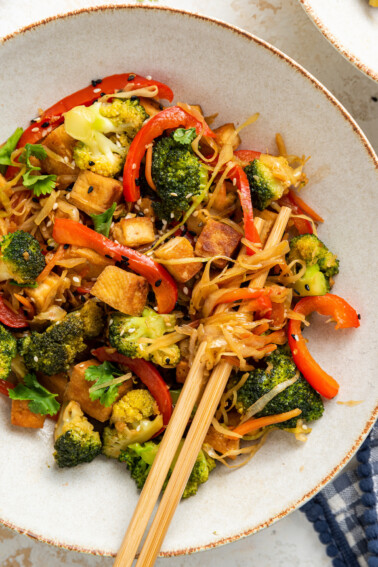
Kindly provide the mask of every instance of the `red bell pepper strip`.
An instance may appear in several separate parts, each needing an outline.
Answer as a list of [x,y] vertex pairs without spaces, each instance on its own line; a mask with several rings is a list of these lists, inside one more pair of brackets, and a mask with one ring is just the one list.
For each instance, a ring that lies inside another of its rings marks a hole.
[[104,256],[108,255],[112,258],[119,262],[125,262],[130,269],[146,278],[152,287],[156,297],[159,311],[159,313],[169,313],[174,309],[177,299],[177,285],[171,276],[164,268],[149,257],[131,248],[126,247],[111,240],[82,224],[79,222],[68,219],[57,218],[55,221],[53,232],[53,237],[56,242],[60,244],[68,244],[85,247],[92,249]]
[[[292,211],[294,215],[302,215],[306,213],[297,205],[292,196],[289,191],[286,195],[282,196],[278,201],[279,205],[289,207]],[[293,222],[299,234],[313,234],[313,229],[312,225],[308,220],[300,218],[293,218]]]
[[0,379],[0,394],[2,394],[8,397],[9,397],[9,390],[14,388],[16,386],[6,380],[2,379]]
[[0,322],[9,327],[18,329],[25,328],[29,326],[29,324],[27,320],[23,314],[14,312],[12,309],[5,304],[1,296],[0,297]]
[[102,362],[107,361],[125,365],[138,377],[147,388],[156,401],[163,418],[163,423],[166,427],[172,414],[172,401],[168,387],[158,371],[153,364],[142,359],[132,359],[117,352],[112,353],[108,352],[106,347],[101,347],[91,352],[95,357]]
[[139,183],[139,174],[141,162],[146,151],[146,147],[154,141],[154,139],[162,135],[165,130],[173,128],[183,127],[187,129],[194,127],[197,134],[203,133],[205,135],[213,138],[216,136],[208,126],[198,120],[178,106],[173,106],[163,110],[151,118],[141,129],[136,135],[131,144],[129,149],[124,167],[123,176],[124,199],[129,202],[134,202],[138,200],[140,196]]
[[[228,176],[231,180],[235,180],[243,213],[245,237],[249,242],[257,244],[261,243],[261,241],[253,219],[253,208],[249,183],[247,176],[240,165],[236,165],[229,173]],[[254,251],[247,247],[247,255],[253,255]]]
[[254,159],[258,159],[260,157],[261,153],[262,152],[251,150],[237,150],[233,152],[235,156],[236,157],[242,162],[242,166],[245,167],[251,163]]
[[[300,321],[291,319],[288,324],[288,340],[295,364],[303,375],[313,388],[323,396],[327,398],[332,398],[337,394],[339,387],[338,383],[320,367],[312,357],[307,349],[306,342],[302,335]],[[326,294],[322,296],[307,297],[300,300],[293,310],[306,316],[315,311],[322,315],[331,316],[336,322],[336,329],[343,328],[360,327],[359,319],[356,312],[345,300],[338,296],[331,294]]]
[[240,300],[249,299],[253,299],[268,295],[270,290],[264,289],[255,289],[257,290],[246,288],[239,288],[234,290],[229,291],[225,291],[225,293],[218,298],[214,305],[215,306],[221,303],[229,303]]
[[[91,85],[71,94],[57,102],[42,113],[37,122],[35,121],[24,131],[16,147],[21,149],[27,143],[34,144],[39,141],[51,131],[51,127],[56,127],[64,121],[63,114],[76,106],[83,105],[88,106],[92,104],[104,94],[112,94],[128,85],[134,89],[157,85],[159,98],[167,100],[171,102],[173,99],[173,92],[168,86],[160,82],[131,73],[119,74],[106,77],[100,81],[94,81]],[[8,167],[5,178],[10,179],[18,172],[18,168],[14,167]]]

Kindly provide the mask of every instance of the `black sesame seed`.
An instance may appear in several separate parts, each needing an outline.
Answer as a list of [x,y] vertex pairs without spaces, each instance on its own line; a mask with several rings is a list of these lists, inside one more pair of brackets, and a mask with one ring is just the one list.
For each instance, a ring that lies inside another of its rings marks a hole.
[[127,80],[130,81],[134,80],[136,76],[135,74],[131,74],[129,75]]
[[94,189],[94,187],[93,186],[89,186],[88,191],[87,189],[87,193],[91,193]]
[[295,334],[291,334],[291,336],[296,342],[298,340],[297,336]]
[[69,244],[64,244],[63,248],[65,249],[65,250],[69,248]]
[[137,178],[135,180],[135,185],[138,186],[140,185],[140,180],[141,179]]
[[163,106],[160,102],[159,105],[159,109],[162,110],[163,110],[164,107]]
[[161,279],[157,280],[155,283],[155,287],[159,287],[161,285],[162,281]]
[[80,301],[84,303],[86,300],[85,296],[83,295],[81,295],[80,299],[82,300]]
[[37,197],[33,197],[32,200],[34,203],[39,203],[39,199]]
[[300,295],[300,292],[295,289],[294,288],[294,292],[298,295]]
[[68,186],[66,189],[67,192],[71,192],[73,188],[73,186]]
[[138,97],[136,96],[132,96],[131,98],[130,96],[130,101],[134,101],[138,100]]
[[51,124],[47,121],[45,122],[43,122],[41,126],[43,128],[45,128],[49,126]]
[[310,291],[310,286],[307,284],[305,284],[305,289],[308,291]]
[[136,216],[143,217],[146,215],[141,211],[138,211],[136,214],[138,215]]
[[95,79],[97,80],[92,80],[91,83],[93,87],[96,87],[97,85],[102,83],[102,80],[100,79]]
[[170,364],[170,359],[168,358],[165,359],[166,364]]
[[37,122],[37,119],[31,119],[30,121],[32,124]]
[[94,161],[90,161],[88,162],[89,166],[94,166],[95,164],[95,162]]
[[357,315],[359,320],[361,320],[361,315],[359,314]]
[[111,256],[109,254],[105,254],[105,257],[111,259]]
[[129,262],[129,258],[126,256],[122,255],[121,257],[123,261],[127,263]]
[[185,226],[181,228],[181,236],[185,236],[186,232],[187,234],[187,229]]
[[49,245],[46,247],[47,251],[51,251],[54,250],[54,246],[53,245]]
[[372,101],[377,102],[378,102],[378,97],[376,96],[372,96],[371,99]]
[[101,97],[106,95],[106,93],[105,92],[101,92],[100,95]]

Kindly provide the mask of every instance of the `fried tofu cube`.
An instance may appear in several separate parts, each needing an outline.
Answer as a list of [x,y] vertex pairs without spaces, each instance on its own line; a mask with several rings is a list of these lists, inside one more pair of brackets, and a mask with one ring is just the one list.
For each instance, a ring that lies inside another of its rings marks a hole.
[[140,204],[138,204],[139,202],[135,205],[135,210],[143,212],[147,217],[154,218],[155,215],[151,199],[147,197],[145,197],[140,199]]
[[34,304],[38,312],[44,311],[49,305],[51,300],[55,295],[58,289],[61,285],[61,279],[58,275],[54,273],[50,273],[36,288],[25,288],[25,292],[29,297]]
[[68,382],[68,375],[63,372],[56,374],[51,376],[44,374],[39,375],[39,381],[46,389],[55,394],[57,394],[57,398],[56,398],[59,403],[63,403],[64,399],[64,395]]
[[[223,223],[210,219],[206,224],[197,241],[195,249],[196,255],[202,257],[212,257],[217,255],[221,255],[231,257],[235,251],[241,239],[241,235],[231,227]],[[224,259],[219,259],[213,262],[214,267],[224,268],[228,262]]]
[[[85,371],[91,366],[99,366],[100,364],[97,359],[91,359],[80,363],[74,366],[71,373],[70,380],[66,388],[64,396],[64,401],[69,401],[73,400],[78,402],[83,412],[101,422],[105,422],[109,419],[112,412],[112,406],[106,407],[98,400],[90,400],[89,389],[94,385],[94,381],[89,381],[85,379]],[[119,388],[118,393],[118,399],[126,393],[129,387],[128,382],[124,382]]]
[[[155,252],[156,258],[166,260],[176,259],[193,258],[194,256],[194,250],[192,244],[184,237],[175,237],[159,248]],[[164,266],[178,282],[184,283],[193,277],[202,267],[202,262],[188,262],[180,264]]]
[[141,315],[147,301],[148,289],[148,283],[146,279],[115,266],[107,266],[102,272],[98,278],[92,289],[92,294],[115,309],[125,314],[137,316]]
[[80,272],[84,272],[84,277],[89,279],[93,278],[97,278],[107,266],[111,266],[115,264],[115,261],[109,258],[104,257],[92,249],[72,246],[70,250],[70,256],[73,258],[83,258],[87,261],[85,265],[82,264],[76,269]]
[[120,220],[114,227],[113,232],[113,238],[123,245],[133,248],[154,242],[155,238],[154,227],[152,220],[148,217],[137,217],[133,218],[125,218]]
[[45,159],[41,161],[41,168],[43,173],[54,174],[58,176],[68,176],[76,178],[79,174],[80,171],[73,162],[73,153],[74,147],[77,141],[66,133],[63,123],[55,129],[44,139],[43,144],[45,146],[53,152],[63,158],[64,162],[47,155]]
[[43,427],[46,416],[34,413],[28,408],[29,402],[28,400],[12,400],[11,413],[11,424],[14,425],[29,428],[33,428],[35,429]]
[[122,193],[122,184],[117,180],[94,173],[88,170],[82,170],[78,176],[70,195],[71,202],[88,215],[95,214],[99,214],[105,212],[114,202],[119,203]]

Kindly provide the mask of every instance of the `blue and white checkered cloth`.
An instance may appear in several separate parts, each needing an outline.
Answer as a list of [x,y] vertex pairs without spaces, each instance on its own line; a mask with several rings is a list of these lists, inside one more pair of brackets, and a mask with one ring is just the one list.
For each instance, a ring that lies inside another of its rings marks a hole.
[[333,567],[378,567],[378,421],[357,454],[357,465],[356,470],[350,470],[343,473],[330,483],[316,496],[301,509],[319,534],[319,539],[327,548],[327,554],[332,560]]

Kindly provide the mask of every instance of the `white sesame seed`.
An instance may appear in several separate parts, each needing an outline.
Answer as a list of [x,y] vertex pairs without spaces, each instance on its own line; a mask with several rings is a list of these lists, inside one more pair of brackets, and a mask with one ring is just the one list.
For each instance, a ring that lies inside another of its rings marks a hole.
[[64,156],[63,161],[66,163],[68,163],[69,160],[67,156]]
[[94,93],[98,93],[101,92],[101,88],[97,88],[93,90]]
[[132,170],[135,170],[137,166],[136,163],[133,163],[131,167]]
[[55,203],[53,206],[53,210],[56,210],[58,207],[58,203]]
[[193,194],[191,193],[190,193],[186,195],[186,198],[189,199],[191,198]]
[[38,362],[38,357],[36,356],[34,356],[34,361],[37,362]]
[[46,223],[46,227],[50,227],[52,225],[52,221],[50,220]]
[[113,319],[110,319],[109,321],[109,325],[112,325],[113,323]]
[[140,206],[139,205],[135,205],[134,209],[135,207],[135,210],[139,211],[140,210]]
[[35,117],[34,122],[40,122],[41,120],[41,118],[39,117],[37,118],[36,119]]
[[116,223],[112,222],[110,228],[113,229],[115,224]]
[[67,194],[66,195],[66,200],[69,200],[71,198],[71,194],[69,193]]
[[308,429],[307,425],[303,424],[302,427],[303,430],[307,430]]
[[147,208],[142,211],[146,214],[149,212],[149,209]]
[[233,181],[232,180],[234,186],[236,186],[236,178],[234,178]]
[[130,328],[129,330],[128,328],[128,333],[132,333],[135,332],[136,329],[134,328]]
[[125,331],[123,328],[120,333],[121,338],[124,334],[125,332]]
[[142,201],[140,197],[137,201],[137,204],[140,205],[142,204]]
[[39,132],[39,127],[35,127],[30,130],[33,132]]
[[73,282],[78,283],[80,283],[80,278],[76,276],[72,278]]
[[174,218],[174,214],[172,211],[170,214],[171,219],[172,218]]
[[177,193],[173,192],[171,192],[170,195],[176,197],[177,197]]
[[193,217],[197,217],[198,215],[198,211],[194,211],[193,213]]
[[185,286],[183,289],[183,293],[186,295],[188,295],[189,291],[189,289]]
[[158,311],[158,307],[156,305],[153,309],[156,311]]
[[152,80],[152,76],[151,75],[147,75],[146,78],[148,80]]

